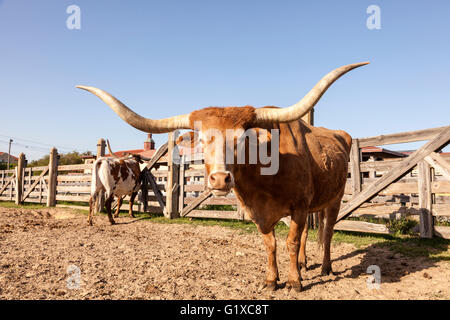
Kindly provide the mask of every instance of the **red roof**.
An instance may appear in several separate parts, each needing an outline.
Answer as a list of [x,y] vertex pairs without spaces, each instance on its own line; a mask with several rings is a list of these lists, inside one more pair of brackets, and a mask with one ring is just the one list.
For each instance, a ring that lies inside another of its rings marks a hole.
[[[137,149],[133,150],[128,150],[114,151],[114,154],[119,157],[126,156],[124,155],[131,154],[140,154],[138,153],[145,151],[142,149]],[[108,153],[109,154],[105,154],[105,157],[109,157],[112,155]]]
[[[124,155],[131,154],[137,154],[147,158],[152,158],[155,153],[157,151],[153,149],[149,150],[139,149],[135,149],[137,150],[128,150],[114,151],[114,154],[119,157],[126,156]],[[109,157],[111,156],[109,153],[105,155],[105,157]]]
[[[10,158],[15,159],[13,160],[18,160],[18,158],[12,155],[10,155]],[[9,154],[5,152],[0,152],[0,156],[4,154],[7,155]]]

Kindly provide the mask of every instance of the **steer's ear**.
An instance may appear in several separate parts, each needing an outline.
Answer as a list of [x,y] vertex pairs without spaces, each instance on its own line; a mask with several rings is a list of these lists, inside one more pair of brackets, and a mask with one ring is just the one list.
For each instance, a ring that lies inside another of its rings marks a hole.
[[198,141],[194,132],[193,131],[189,131],[178,137],[175,143],[179,148],[183,155],[184,154],[189,154],[194,153],[195,148],[198,146]]

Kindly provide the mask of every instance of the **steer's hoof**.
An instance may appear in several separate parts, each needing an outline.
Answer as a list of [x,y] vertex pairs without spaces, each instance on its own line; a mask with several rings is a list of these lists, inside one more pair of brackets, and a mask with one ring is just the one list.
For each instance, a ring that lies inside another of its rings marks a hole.
[[334,274],[332,270],[331,265],[329,266],[323,266],[321,270],[321,275],[324,276],[330,275],[331,274],[329,273]]
[[110,222],[111,225],[114,225],[115,223],[115,221],[111,219]]
[[307,264],[306,262],[302,263],[304,262],[300,262],[299,265],[300,269],[304,271],[307,271],[308,269]]
[[302,286],[300,282],[301,281],[288,281],[286,285],[286,289],[287,288],[290,290],[294,290],[296,292],[301,292],[302,290]]
[[277,288],[277,283],[276,281],[274,282],[264,282],[266,283],[262,286],[262,290],[268,292],[272,292],[276,290]]

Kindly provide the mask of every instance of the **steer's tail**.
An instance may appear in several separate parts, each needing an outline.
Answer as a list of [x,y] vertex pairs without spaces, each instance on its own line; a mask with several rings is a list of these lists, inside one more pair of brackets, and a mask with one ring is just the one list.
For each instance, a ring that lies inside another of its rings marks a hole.
[[92,171],[91,184],[91,191],[90,195],[93,196],[95,196],[95,194],[98,188],[101,184],[100,178],[98,172],[98,170],[101,165],[101,160],[99,159],[93,163]]
[[102,163],[100,158],[93,163],[92,172],[91,182],[90,205],[90,210],[94,213],[96,213],[97,209],[97,202],[100,190],[102,189],[102,183],[100,179],[99,173],[99,169]]
[[324,214],[324,210],[320,210],[318,213],[319,224],[318,231],[318,235],[317,237],[319,248],[322,248],[323,244],[324,236]]

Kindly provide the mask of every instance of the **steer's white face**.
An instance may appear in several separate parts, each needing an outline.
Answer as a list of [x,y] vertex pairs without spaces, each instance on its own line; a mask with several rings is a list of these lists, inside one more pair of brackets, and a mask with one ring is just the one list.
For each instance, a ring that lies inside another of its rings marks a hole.
[[202,148],[206,172],[206,185],[212,192],[216,196],[226,196],[235,185],[233,173],[233,168],[235,152],[235,143],[236,139],[226,137],[227,131],[234,131],[232,130],[220,130],[212,128],[204,129],[200,131],[190,132],[180,137],[179,145],[183,148],[192,150],[198,147]]
[[207,130],[203,130],[198,133],[198,142],[203,150],[207,179],[206,183],[208,188],[212,191],[213,195],[218,196],[226,196],[234,186],[234,178],[232,172],[232,161],[226,157],[234,156],[234,146],[226,143],[226,136],[224,132],[220,130],[211,128]]

